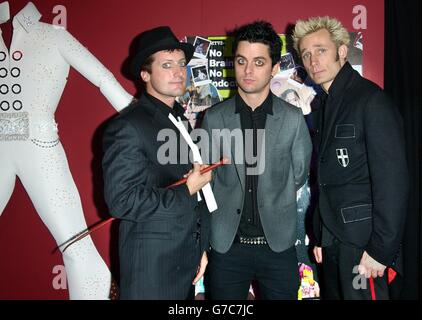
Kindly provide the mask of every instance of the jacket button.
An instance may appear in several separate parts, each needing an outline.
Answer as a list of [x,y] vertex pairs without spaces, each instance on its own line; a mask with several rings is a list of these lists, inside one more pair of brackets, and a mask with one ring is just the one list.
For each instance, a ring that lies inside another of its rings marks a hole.
[[241,214],[241,210],[239,209],[237,209],[237,214]]

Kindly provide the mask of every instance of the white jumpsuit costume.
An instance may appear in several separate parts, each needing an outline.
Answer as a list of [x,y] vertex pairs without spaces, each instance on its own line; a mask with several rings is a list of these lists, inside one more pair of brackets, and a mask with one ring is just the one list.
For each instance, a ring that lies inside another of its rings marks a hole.
[[[66,156],[59,139],[54,114],[67,81],[70,66],[73,67],[97,87],[118,112],[129,104],[132,98],[119,84],[111,73],[85,48],[63,28],[39,22],[41,15],[31,1],[13,18],[13,37],[9,54],[2,37],[0,37],[0,215],[9,201],[14,188],[17,175],[20,179],[43,222],[48,228],[57,243],[61,244],[76,234],[87,228],[78,192],[70,172]],[[67,275],[70,299],[107,299],[110,291],[111,276],[107,266],[99,254],[90,237],[86,237],[62,253]],[[4,1],[0,6],[0,24],[9,21],[9,5]]]

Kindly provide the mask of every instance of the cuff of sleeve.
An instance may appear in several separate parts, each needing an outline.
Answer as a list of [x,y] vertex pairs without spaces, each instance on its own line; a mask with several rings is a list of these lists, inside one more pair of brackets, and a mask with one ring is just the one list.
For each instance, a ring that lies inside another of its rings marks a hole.
[[315,238],[315,246],[320,247],[322,247],[322,243],[321,238],[320,236],[314,236]]
[[178,192],[187,198],[192,207],[194,207],[197,203],[197,194],[191,195],[189,189],[186,184],[183,184],[175,187],[174,186],[174,190],[177,192]]
[[392,254],[385,249],[386,248],[375,246],[374,244],[370,243],[369,243],[365,250],[373,259],[385,266],[391,266],[394,258],[395,254]]

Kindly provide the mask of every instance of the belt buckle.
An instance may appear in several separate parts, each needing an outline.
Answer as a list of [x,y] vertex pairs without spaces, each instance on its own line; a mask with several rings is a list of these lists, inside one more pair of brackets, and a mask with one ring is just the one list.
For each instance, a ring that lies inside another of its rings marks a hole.
[[29,137],[29,117],[27,112],[22,112],[18,113],[0,113],[0,141],[10,141],[27,140]]

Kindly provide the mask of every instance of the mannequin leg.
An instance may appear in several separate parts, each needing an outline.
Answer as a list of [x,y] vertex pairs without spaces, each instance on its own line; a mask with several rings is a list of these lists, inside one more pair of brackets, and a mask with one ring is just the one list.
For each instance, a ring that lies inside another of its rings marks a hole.
[[[52,148],[42,148],[28,142],[26,151],[31,157],[18,157],[21,161],[19,176],[40,217],[53,236],[59,246],[75,235],[87,228],[78,191],[71,175],[65,153],[60,144]],[[111,275],[107,266],[99,254],[91,238],[87,237],[67,249],[62,255],[66,270],[70,299],[108,299],[111,285]]]
[[4,210],[4,209],[9,201],[14,189],[15,185],[16,177],[15,168],[9,152],[10,152],[9,143],[7,142],[0,141],[0,181],[1,185],[0,190],[0,217]]

